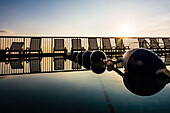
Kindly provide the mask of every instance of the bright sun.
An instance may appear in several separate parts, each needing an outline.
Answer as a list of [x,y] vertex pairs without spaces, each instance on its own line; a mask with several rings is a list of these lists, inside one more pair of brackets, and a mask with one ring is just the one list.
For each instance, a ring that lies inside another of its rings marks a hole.
[[134,35],[134,31],[131,27],[127,26],[122,26],[124,27],[121,27],[119,31],[120,31],[119,35],[122,37],[130,37]]

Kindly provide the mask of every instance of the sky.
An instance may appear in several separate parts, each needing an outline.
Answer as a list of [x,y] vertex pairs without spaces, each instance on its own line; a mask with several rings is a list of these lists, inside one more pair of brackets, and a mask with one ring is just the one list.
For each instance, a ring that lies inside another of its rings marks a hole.
[[0,35],[42,35],[46,36],[50,35],[55,36],[113,36],[128,36],[132,37],[139,36],[170,36],[170,0],[0,0]]

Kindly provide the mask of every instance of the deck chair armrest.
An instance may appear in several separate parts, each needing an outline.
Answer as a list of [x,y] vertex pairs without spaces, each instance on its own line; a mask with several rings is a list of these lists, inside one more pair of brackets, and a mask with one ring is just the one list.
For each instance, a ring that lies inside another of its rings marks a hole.
[[8,51],[9,49],[9,47],[6,47],[5,50]]
[[29,51],[31,49],[27,47],[26,50],[27,51]]

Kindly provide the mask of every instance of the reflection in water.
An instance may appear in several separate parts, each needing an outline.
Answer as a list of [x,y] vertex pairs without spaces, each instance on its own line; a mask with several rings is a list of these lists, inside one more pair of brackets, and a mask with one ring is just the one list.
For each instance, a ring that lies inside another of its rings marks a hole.
[[[170,79],[166,76],[164,76],[166,67],[162,61],[156,56],[151,51],[151,55],[148,51],[144,51],[140,49],[139,51],[134,50],[129,52],[122,57],[116,57],[116,61],[108,60],[107,62],[105,54],[99,51],[95,52],[88,52],[82,53],[84,52],[70,54],[72,55],[67,58],[61,58],[45,57],[41,59],[35,59],[27,60],[27,62],[23,60],[11,60],[7,65],[5,62],[1,62],[0,65],[1,66],[0,71],[2,75],[5,74],[31,73],[40,72],[66,71],[77,70],[87,70],[91,69],[94,73],[98,74],[102,74],[107,69],[108,71],[112,71],[112,70],[116,72],[123,77],[123,79],[124,83],[128,90],[134,93],[135,94],[143,96],[147,96],[155,94],[163,89],[167,83],[169,83]],[[126,68],[125,73],[123,73],[118,69],[123,67],[123,66]],[[168,62],[168,57],[165,57],[165,61]],[[122,64],[122,59],[123,59],[124,66]]]
[[36,59],[28,61],[30,62],[30,73],[41,72],[41,62],[40,64],[41,60],[42,59]]
[[157,78],[155,77],[157,76],[149,75],[149,74],[142,76],[144,75],[139,75],[129,72],[125,74],[123,78],[124,83],[127,89],[134,93],[135,94],[142,96],[149,96],[157,93],[162,90],[165,86],[167,84],[160,84]]

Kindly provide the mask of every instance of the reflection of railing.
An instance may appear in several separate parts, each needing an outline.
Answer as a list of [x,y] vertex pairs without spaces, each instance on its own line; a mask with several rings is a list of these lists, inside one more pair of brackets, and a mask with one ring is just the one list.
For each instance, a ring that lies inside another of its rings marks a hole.
[[75,71],[80,71],[87,70],[81,66],[80,66],[76,63],[64,58],[59,58],[59,59],[52,57],[44,57],[42,58],[34,58],[23,60],[25,59],[15,59],[9,60],[5,62],[0,62],[0,75],[4,75],[21,74],[38,73],[58,72],[62,72]]

